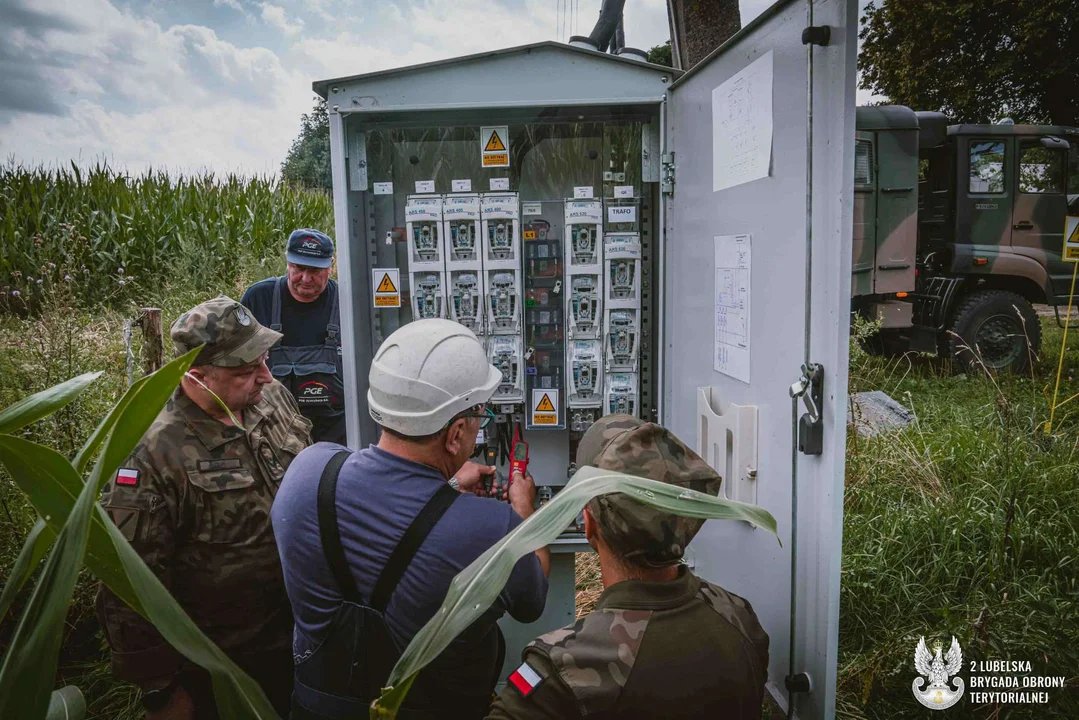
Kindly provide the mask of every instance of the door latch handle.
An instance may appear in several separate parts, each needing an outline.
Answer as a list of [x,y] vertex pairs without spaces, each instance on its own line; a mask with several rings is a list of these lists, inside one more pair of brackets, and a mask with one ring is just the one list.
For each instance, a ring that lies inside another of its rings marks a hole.
[[802,376],[790,386],[789,393],[792,399],[801,398],[807,411],[800,417],[798,427],[798,436],[799,450],[805,455],[821,455],[823,451],[823,420],[821,414],[823,399],[824,367],[818,363],[808,363],[801,366]]
[[1027,221],[1021,221],[1013,225],[1013,229],[1018,230],[1030,230],[1034,228],[1033,222]]

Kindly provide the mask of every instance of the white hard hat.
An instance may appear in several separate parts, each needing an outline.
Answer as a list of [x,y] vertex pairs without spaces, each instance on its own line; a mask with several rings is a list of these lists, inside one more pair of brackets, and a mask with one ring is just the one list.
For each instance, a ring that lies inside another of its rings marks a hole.
[[411,438],[437,433],[457,414],[489,400],[502,378],[501,372],[489,363],[482,344],[471,330],[455,322],[443,319],[423,319],[405,325],[386,338],[376,353],[371,365],[367,398],[370,416],[379,424]]

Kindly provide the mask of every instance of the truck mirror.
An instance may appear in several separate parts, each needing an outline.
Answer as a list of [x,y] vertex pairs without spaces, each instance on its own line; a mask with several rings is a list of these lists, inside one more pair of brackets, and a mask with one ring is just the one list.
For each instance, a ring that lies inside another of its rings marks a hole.
[[1041,138],[1040,143],[1043,148],[1054,150],[1067,150],[1070,148],[1070,144],[1066,140],[1055,137],[1047,136]]

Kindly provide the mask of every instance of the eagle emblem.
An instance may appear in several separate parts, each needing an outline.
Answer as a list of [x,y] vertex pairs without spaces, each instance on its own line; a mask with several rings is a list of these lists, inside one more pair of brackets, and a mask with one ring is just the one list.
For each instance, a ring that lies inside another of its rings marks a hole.
[[[922,705],[934,710],[943,710],[957,703],[964,693],[965,686],[962,678],[957,676],[962,666],[962,652],[959,644],[953,635],[948,652],[942,656],[942,646],[940,642],[934,643],[934,654],[930,652],[922,635],[915,650],[914,659],[915,671],[921,675],[913,680],[912,687],[913,694]],[[928,676],[928,686],[926,687],[926,678],[921,676]]]

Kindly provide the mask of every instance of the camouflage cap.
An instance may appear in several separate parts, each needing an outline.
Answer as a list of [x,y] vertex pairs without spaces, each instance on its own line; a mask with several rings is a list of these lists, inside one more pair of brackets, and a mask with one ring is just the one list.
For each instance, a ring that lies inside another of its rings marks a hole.
[[[577,465],[617,471],[714,495],[720,490],[721,476],[698,455],[664,427],[626,415],[608,415],[595,422],[583,436],[578,446]],[[601,495],[587,505],[598,522],[604,541],[622,558],[645,565],[657,567],[672,565],[680,560],[686,547],[703,525],[703,520],[672,515],[639,503],[623,493]]]
[[200,345],[204,346],[192,365],[211,365],[223,367],[236,367],[249,364],[257,360],[281,339],[282,334],[261,325],[240,302],[222,295],[203,303],[183,314],[173,323],[170,333],[177,357]]

